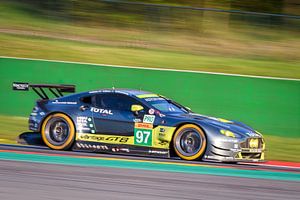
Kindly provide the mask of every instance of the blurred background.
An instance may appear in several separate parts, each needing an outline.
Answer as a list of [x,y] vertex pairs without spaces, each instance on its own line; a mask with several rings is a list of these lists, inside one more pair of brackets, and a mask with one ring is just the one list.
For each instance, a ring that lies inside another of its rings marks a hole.
[[[296,0],[196,0],[144,0],[138,1],[102,0],[0,0],[0,56],[35,58],[105,64],[202,71],[286,78],[294,80],[234,78],[195,75],[169,74],[115,70],[107,71],[103,68],[94,69],[89,66],[67,66],[63,64],[21,63],[0,59],[0,76],[1,80],[0,91],[1,102],[0,109],[0,138],[0,142],[13,143],[20,132],[27,130],[27,122],[25,116],[29,115],[36,96],[22,94],[22,105],[18,99],[21,95],[10,92],[12,81],[23,81],[39,83],[69,83],[77,85],[79,91],[111,86],[141,88],[166,95],[190,107],[195,111],[204,114],[239,120],[253,126],[266,135],[270,159],[300,161],[300,155],[296,153],[300,148],[300,40],[300,2]],[[110,75],[114,81],[105,78]],[[98,73],[99,80],[93,76]]]
[[300,3],[296,0],[224,0],[220,1],[206,0],[172,0],[166,1],[154,0],[134,1],[100,0],[1,0],[0,13],[0,31],[1,51],[4,55],[66,60],[140,66],[202,70],[220,72],[296,78],[300,77],[299,63],[300,57],[299,49],[300,45],[300,13]]

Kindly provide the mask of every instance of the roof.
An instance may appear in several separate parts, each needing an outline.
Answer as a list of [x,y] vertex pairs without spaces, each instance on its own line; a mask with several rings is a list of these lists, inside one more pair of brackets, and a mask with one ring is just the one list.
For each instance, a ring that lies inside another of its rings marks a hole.
[[112,92],[118,93],[134,96],[141,97],[139,98],[144,98],[144,95],[146,98],[149,94],[151,96],[156,95],[151,92],[141,90],[129,89],[117,88],[113,89],[109,88],[110,89],[103,89],[91,91],[87,92],[90,93],[107,93],[105,92],[111,93],[109,92],[114,93]]

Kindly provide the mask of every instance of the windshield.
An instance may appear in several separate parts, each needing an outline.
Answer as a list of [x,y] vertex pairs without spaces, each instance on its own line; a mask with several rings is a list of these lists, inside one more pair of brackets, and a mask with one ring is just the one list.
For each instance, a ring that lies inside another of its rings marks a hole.
[[160,97],[149,97],[151,98],[146,98],[144,99],[145,101],[156,109],[162,112],[163,113],[188,113],[188,110],[184,107],[179,104],[175,103],[175,102],[168,99],[167,99]]

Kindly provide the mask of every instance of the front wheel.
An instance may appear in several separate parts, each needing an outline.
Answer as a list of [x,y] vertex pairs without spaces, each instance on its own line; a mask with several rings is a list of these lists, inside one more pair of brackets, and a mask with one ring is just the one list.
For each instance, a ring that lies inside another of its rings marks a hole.
[[173,141],[174,149],[177,155],[181,158],[185,160],[197,160],[201,159],[204,153],[206,146],[206,137],[202,129],[195,125],[191,124],[187,124],[182,126],[176,131],[176,132],[173,138]]
[[49,115],[44,121],[42,125],[42,129],[41,132],[42,138],[45,144],[52,149],[59,150],[69,150],[72,145],[74,141],[75,135],[75,129],[74,125],[72,121],[67,115],[61,113],[57,113],[55,114]]

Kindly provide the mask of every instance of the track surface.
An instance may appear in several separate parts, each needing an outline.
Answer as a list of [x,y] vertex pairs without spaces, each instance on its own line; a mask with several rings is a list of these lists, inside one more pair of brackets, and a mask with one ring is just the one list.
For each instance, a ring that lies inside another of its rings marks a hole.
[[225,200],[240,199],[250,200],[257,199],[298,199],[300,195],[300,187],[299,182],[291,182],[227,177],[206,175],[199,175],[180,173],[173,173],[152,171],[121,169],[94,167],[86,167],[55,165],[23,162],[5,161],[0,161],[0,199],[10,200],[21,199],[36,200],[45,199],[62,199],[66,200],[71,199],[129,199],[133,200],[154,199],[203,199],[210,200],[221,199]]
[[[287,181],[237,177],[182,173],[120,168],[71,166],[67,165],[48,164],[16,161],[0,160],[0,199],[10,200],[21,199],[90,199],[137,199],[141,200],[146,199],[213,199],[252,199],[299,199],[300,193],[300,181]],[[61,152],[54,151],[41,147],[25,147],[5,145],[0,145],[0,151],[4,151],[19,152],[24,154],[33,153],[60,155],[68,157],[75,156],[79,156],[99,157],[105,159],[132,159],[140,162],[141,160],[165,163],[167,160],[176,165],[185,162],[180,160],[172,160],[111,155],[74,152]],[[255,170],[285,172],[293,173],[298,176],[300,171],[297,169],[289,169],[277,167],[246,165],[233,165],[213,163],[201,163],[200,164],[206,166],[213,166],[217,165],[218,168],[228,168],[247,170]],[[197,162],[190,162],[189,163],[194,164]]]

